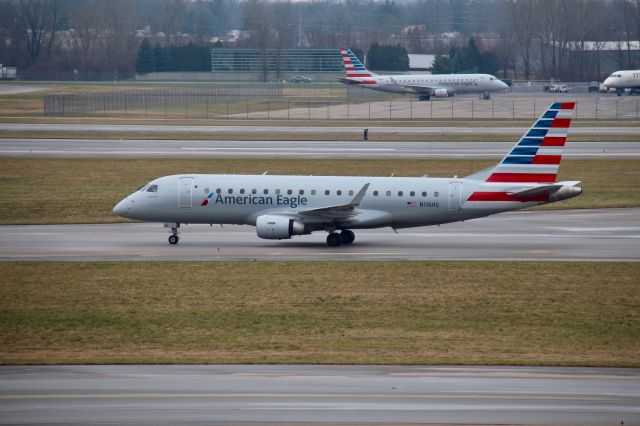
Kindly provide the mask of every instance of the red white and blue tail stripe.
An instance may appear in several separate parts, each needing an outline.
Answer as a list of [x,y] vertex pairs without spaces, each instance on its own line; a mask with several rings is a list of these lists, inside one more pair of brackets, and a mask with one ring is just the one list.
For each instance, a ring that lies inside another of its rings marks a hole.
[[556,182],[559,167],[575,105],[575,101],[553,103],[500,162],[482,177],[483,183],[471,196],[467,201],[518,201],[522,202],[531,201],[547,201],[549,194],[543,193],[529,197],[521,197],[514,200],[513,193],[507,187],[529,187],[552,184]]
[[376,74],[369,71],[366,68],[357,57],[350,49],[341,48],[341,54],[346,74],[346,81],[361,84],[375,84],[376,82],[373,78]]
[[575,102],[558,102],[551,105],[540,117],[513,148],[503,159],[488,178],[486,182],[517,183],[552,183],[556,181],[559,165],[568,133]]

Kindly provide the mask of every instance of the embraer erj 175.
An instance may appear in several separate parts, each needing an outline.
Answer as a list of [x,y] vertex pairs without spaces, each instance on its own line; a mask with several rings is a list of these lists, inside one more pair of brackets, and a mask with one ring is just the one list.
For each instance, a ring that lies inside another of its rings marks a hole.
[[615,89],[619,97],[625,92],[625,89],[629,89],[629,93],[640,93],[640,70],[622,70],[612,73],[603,83],[603,84],[607,90],[611,88]]
[[183,174],[161,177],[147,184],[118,203],[113,210],[115,214],[132,219],[164,223],[172,231],[168,242],[175,245],[179,240],[178,232],[181,224],[242,224],[255,226],[258,237],[266,239],[285,239],[318,231],[328,231],[327,244],[333,246],[352,243],[355,237],[353,229],[389,227],[395,229],[441,224],[479,218],[498,213],[564,200],[582,194],[577,181],[555,182],[575,102],[558,102],[550,106],[497,165],[463,178],[314,176],[194,174]]
[[490,99],[490,92],[507,92],[508,86],[503,82],[490,74],[438,74],[390,75],[379,75],[368,70],[350,50],[342,48],[341,53],[346,74],[346,78],[339,78],[340,82],[350,85],[357,85],[379,91],[406,94],[418,94],[420,100],[428,101],[433,96],[440,98],[450,97],[456,94],[473,93],[481,93],[483,99]]

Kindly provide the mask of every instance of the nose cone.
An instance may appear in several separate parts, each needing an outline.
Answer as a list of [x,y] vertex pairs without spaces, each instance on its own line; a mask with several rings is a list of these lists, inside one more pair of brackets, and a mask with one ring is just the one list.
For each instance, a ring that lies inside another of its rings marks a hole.
[[505,82],[501,81],[499,81],[500,83],[500,85],[503,91],[506,92],[508,91],[509,87]]
[[610,77],[608,77],[603,83],[604,86],[608,87],[612,87],[613,85],[613,79]]
[[133,202],[127,197],[119,202],[113,209],[113,213],[118,216],[125,217],[127,217]]

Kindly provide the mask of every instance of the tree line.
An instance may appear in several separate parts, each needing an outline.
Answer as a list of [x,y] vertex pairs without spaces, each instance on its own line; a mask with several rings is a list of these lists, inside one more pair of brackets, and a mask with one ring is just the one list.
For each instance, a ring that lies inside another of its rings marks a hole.
[[[438,63],[446,69],[468,67],[470,59],[479,70],[496,68],[500,74],[518,78],[598,79],[602,77],[601,62],[606,55],[619,69],[640,67],[638,50],[630,46],[640,41],[640,0],[404,0],[327,0],[295,3],[280,0],[0,0],[0,63],[24,70],[63,70],[123,72],[135,70],[139,51],[144,39],[148,39],[151,49],[185,45],[207,46],[222,42],[223,47],[243,47],[261,49],[278,49],[299,47],[332,48],[347,46],[364,50],[374,46],[400,46],[410,53],[439,54]],[[170,64],[169,54],[162,60]],[[475,48],[469,45],[470,38],[474,40]],[[162,69],[168,65],[155,63]]]

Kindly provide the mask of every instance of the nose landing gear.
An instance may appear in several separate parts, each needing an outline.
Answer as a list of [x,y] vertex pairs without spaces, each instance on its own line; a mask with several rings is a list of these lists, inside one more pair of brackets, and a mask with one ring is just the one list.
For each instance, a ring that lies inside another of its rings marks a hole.
[[174,245],[178,244],[179,240],[180,240],[179,236],[179,232],[180,224],[178,223],[166,223],[164,224],[165,228],[170,228],[171,235],[169,236],[168,240],[169,244]]

